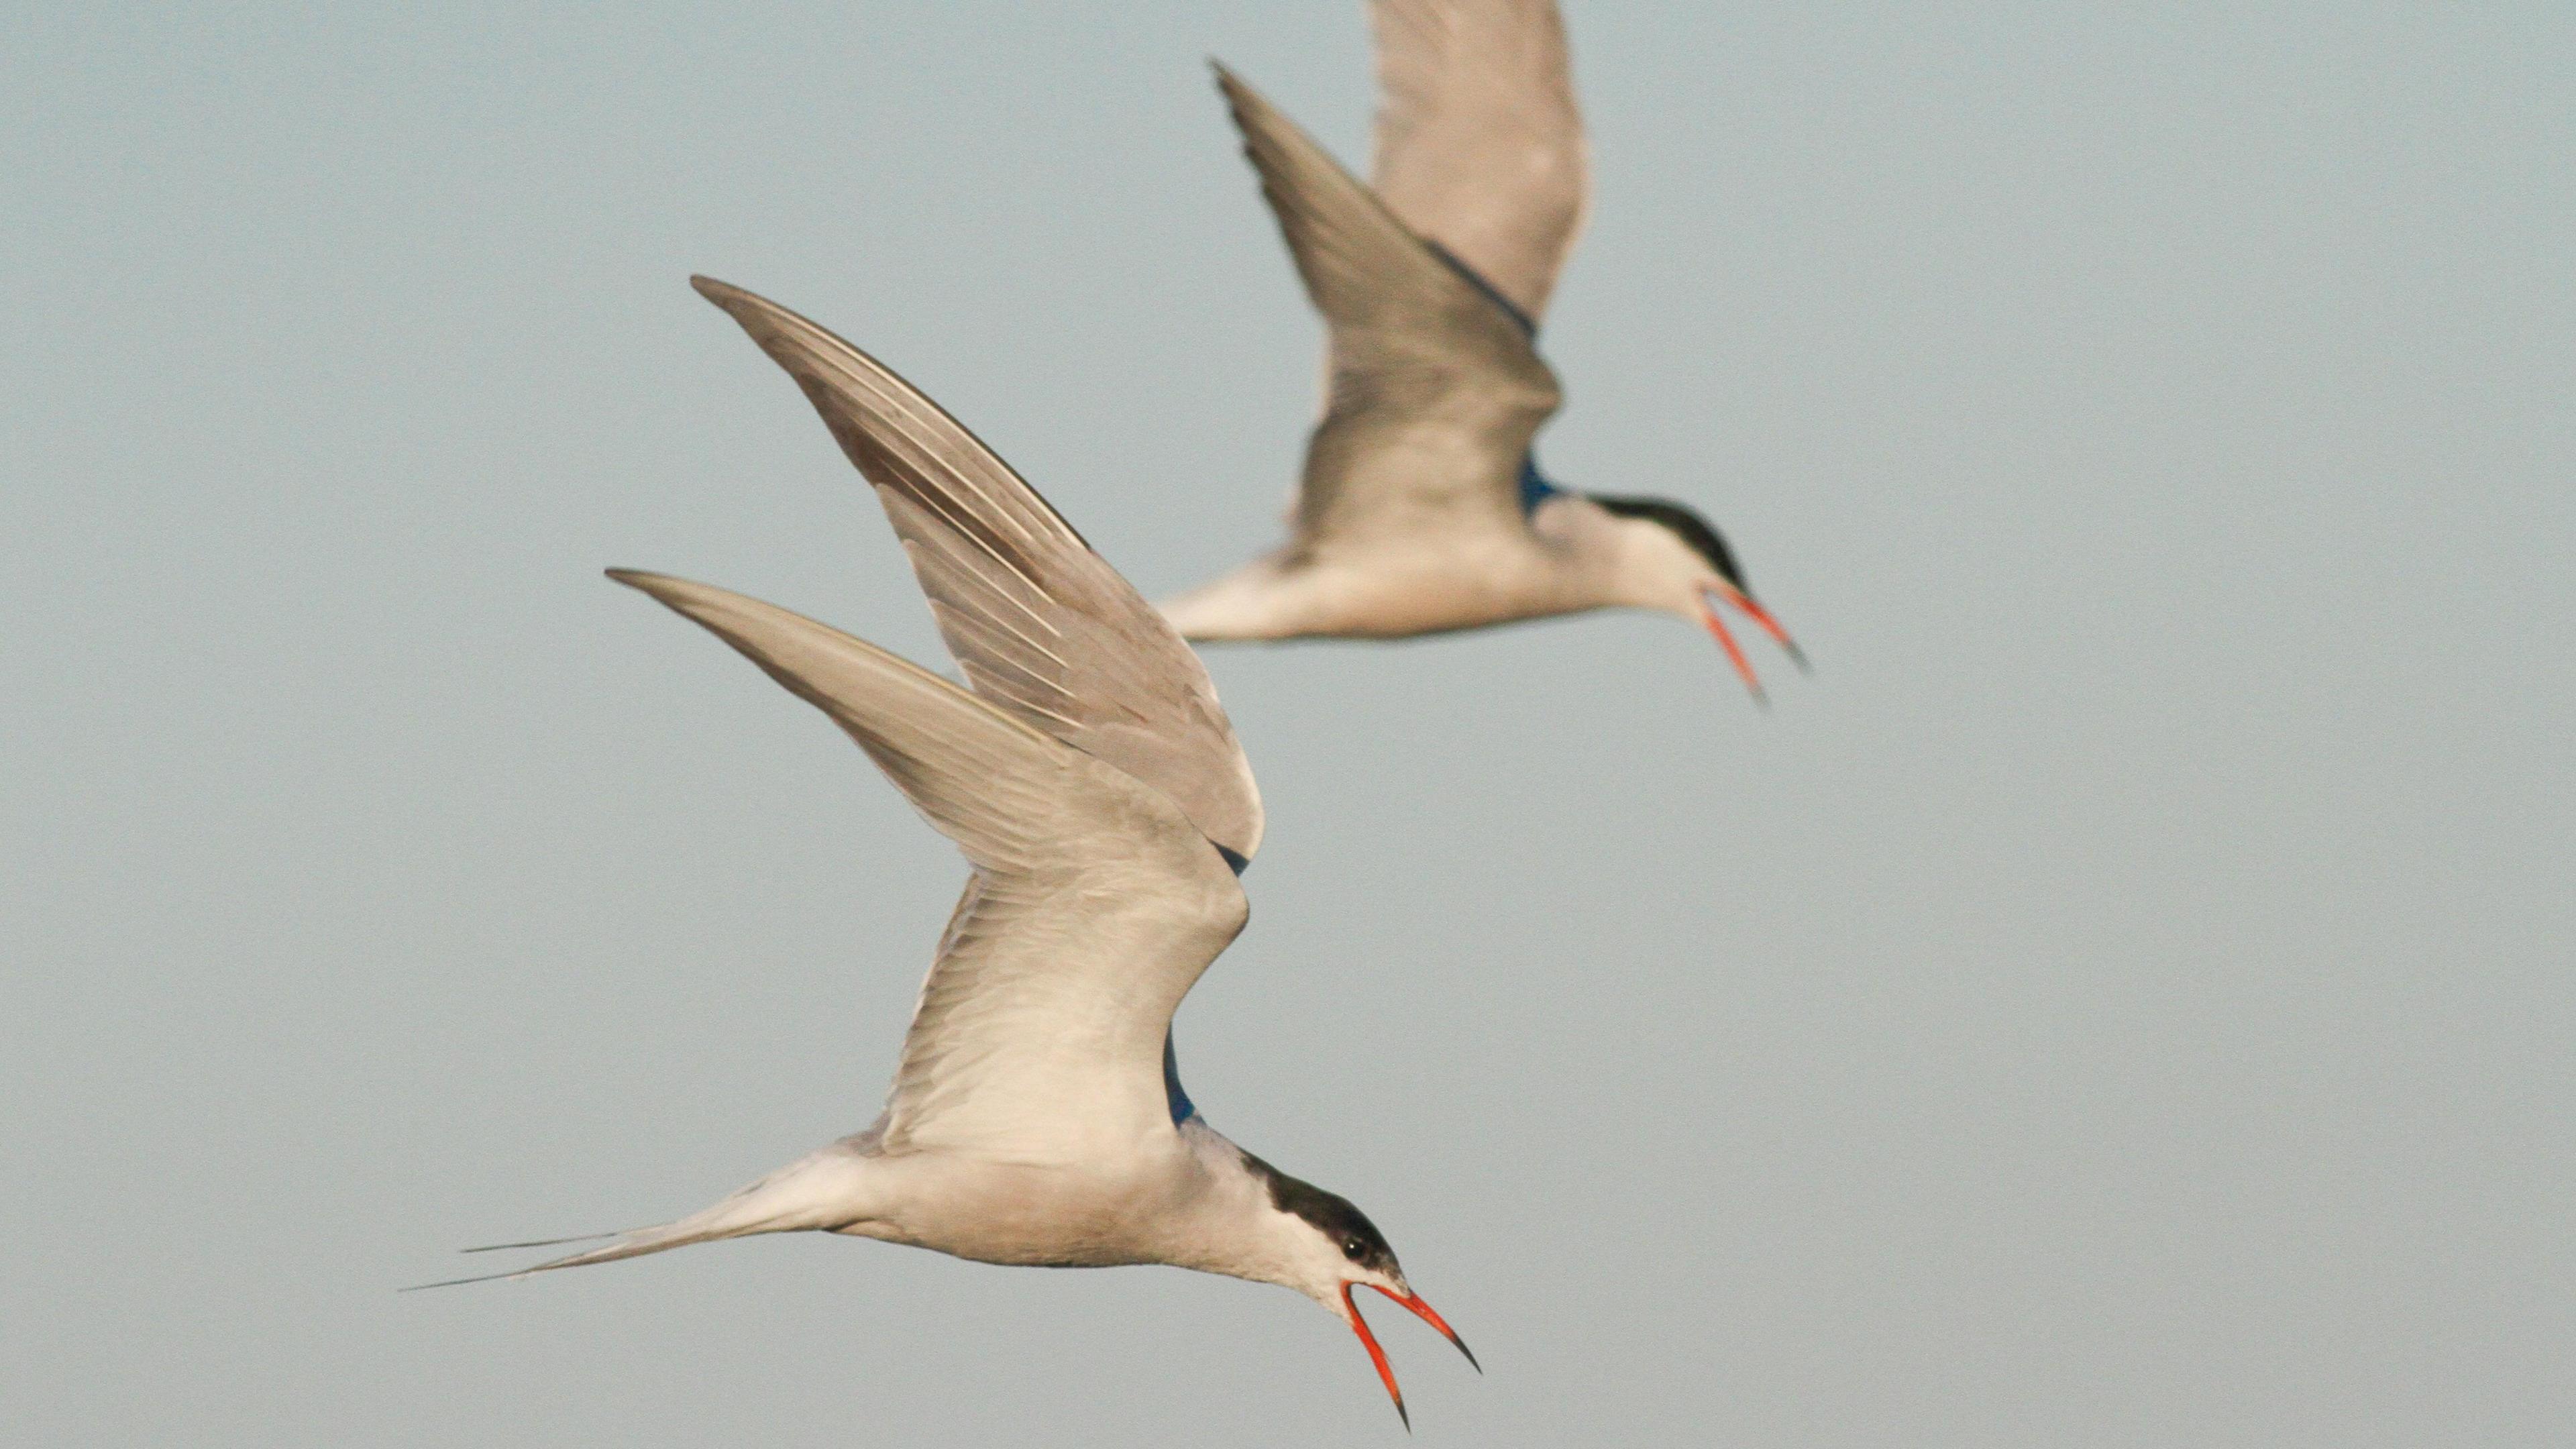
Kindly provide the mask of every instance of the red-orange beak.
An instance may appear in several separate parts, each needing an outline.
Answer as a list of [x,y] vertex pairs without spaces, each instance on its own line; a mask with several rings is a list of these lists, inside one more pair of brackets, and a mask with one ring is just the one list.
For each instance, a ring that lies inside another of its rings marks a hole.
[[1719,617],[1716,601],[1721,598],[1735,606],[1755,622],[1793,661],[1803,674],[1811,670],[1802,651],[1773,616],[1747,593],[1728,584],[1704,591],[1700,616],[1705,626],[1720,645],[1758,703],[1767,705],[1767,698],[1745,655]]
[[[1388,1359],[1354,1302],[1352,1292],[1360,1283],[1344,1282],[1342,1296],[1349,1320],[1367,1351],[1403,1422],[1409,1431],[1409,1415]],[[1480,1374],[1482,1367],[1457,1333],[1419,1296],[1387,1289],[1371,1282],[1365,1285],[1378,1291],[1424,1320],[1455,1345]]]
[[1722,621],[1714,605],[1703,603],[1700,616],[1706,628],[1724,651],[1756,702],[1767,707],[1767,696],[1744,653]]

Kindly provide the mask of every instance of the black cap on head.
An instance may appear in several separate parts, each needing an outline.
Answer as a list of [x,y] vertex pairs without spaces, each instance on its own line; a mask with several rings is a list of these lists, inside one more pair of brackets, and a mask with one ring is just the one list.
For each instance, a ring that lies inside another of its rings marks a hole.
[[1393,1276],[1401,1273],[1391,1248],[1374,1224],[1349,1200],[1286,1174],[1247,1152],[1242,1154],[1245,1165],[1266,1184],[1273,1207],[1300,1218],[1323,1233],[1360,1270]]
[[[1364,1286],[1378,1292],[1425,1321],[1444,1336],[1475,1366],[1475,1357],[1461,1338],[1432,1307],[1406,1285],[1392,1249],[1370,1220],[1349,1200],[1282,1173],[1248,1152],[1240,1152],[1242,1164],[1264,1184],[1272,1206],[1320,1232],[1349,1268],[1335,1286],[1277,1279],[1308,1293],[1331,1310],[1337,1295],[1338,1311],[1362,1342],[1399,1415],[1409,1428],[1409,1417],[1391,1365],[1354,1300],[1354,1289]],[[1339,1288],[1335,1296],[1327,1286]]]
[[1642,519],[1664,527],[1738,590],[1748,595],[1751,591],[1725,540],[1705,519],[1687,507],[1666,500],[1586,494],[1591,501],[1616,516]]

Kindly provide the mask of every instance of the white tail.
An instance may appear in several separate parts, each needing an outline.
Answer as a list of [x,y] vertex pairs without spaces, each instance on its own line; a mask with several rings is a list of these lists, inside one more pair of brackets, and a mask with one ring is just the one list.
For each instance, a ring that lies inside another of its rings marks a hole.
[[500,1245],[465,1250],[471,1252],[537,1247],[608,1238],[602,1246],[510,1271],[417,1285],[403,1291],[524,1277],[549,1270],[616,1261],[712,1240],[777,1232],[837,1229],[865,1217],[865,1157],[855,1137],[827,1147],[760,1179],[699,1212],[673,1222],[616,1233]]

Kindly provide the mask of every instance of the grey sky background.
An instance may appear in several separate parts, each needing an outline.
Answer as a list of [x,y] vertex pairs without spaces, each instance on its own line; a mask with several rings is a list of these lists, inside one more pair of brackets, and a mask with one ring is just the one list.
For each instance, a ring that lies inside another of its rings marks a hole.
[[[1221,1130],[1364,1205],[1491,1370],[1481,1381],[1404,1314],[1379,1313],[1424,1442],[2045,1445],[2544,1443],[2575,1415],[2575,835],[2576,25],[2561,6],[1573,6],[1570,14],[1599,190],[1547,339],[1571,399],[1541,451],[1565,481],[1705,507],[1818,665],[1755,712],[1705,639],[1673,620],[1607,615],[1411,645],[1234,650],[1211,661],[1270,804],[1251,929],[1182,1010],[1190,1088]],[[0,368],[0,1233],[0,1410],[18,1444],[1393,1444],[1400,1434],[1350,1335],[1288,1293],[1163,1269],[1035,1273],[826,1237],[754,1239],[533,1281],[397,1297],[467,1244],[663,1220],[868,1120],[963,865],[829,725],[702,634],[598,576],[623,563],[725,583],[947,666],[879,510],[788,380],[683,282],[700,269],[776,297],[882,355],[983,433],[1150,595],[1189,585],[1270,542],[1315,400],[1318,335],[1203,71],[1220,54],[1356,162],[1372,99],[1357,0],[1235,5],[21,7],[0,18],[0,250],[10,281]]]

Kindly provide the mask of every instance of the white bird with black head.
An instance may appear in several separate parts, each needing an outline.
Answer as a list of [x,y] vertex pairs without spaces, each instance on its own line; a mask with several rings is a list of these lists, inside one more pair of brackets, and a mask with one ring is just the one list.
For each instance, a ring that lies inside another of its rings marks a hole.
[[1586,208],[1588,166],[1561,20],[1551,0],[1372,0],[1380,85],[1374,188],[1360,182],[1268,101],[1220,64],[1217,77],[1310,299],[1328,325],[1326,408],[1311,437],[1283,548],[1162,606],[1184,637],[1205,641],[1341,637],[1398,638],[1620,606],[1668,612],[1699,622],[1715,638],[1759,701],[1760,682],[1719,614],[1721,604],[1743,611],[1804,668],[1804,656],[1752,591],[1722,536],[1691,508],[1668,500],[1588,494],[1555,485],[1537,467],[1532,439],[1562,401],[1556,376],[1536,352],[1536,328]]
[[651,573],[610,572],[708,629],[843,727],[973,868],[923,987],[885,1107],[873,1125],[771,1173],[701,1212],[522,1270],[527,1273],[606,1262],[716,1239],[801,1230],[876,1238],[994,1263],[1057,1266],[1167,1264],[1291,1287],[1351,1325],[1402,1414],[1395,1377],[1352,1296],[1359,1287],[1381,1292],[1466,1347],[1410,1285],[1384,1237],[1352,1203],[1273,1169],[1216,1132],[1182,1092],[1170,1035],[1174,1008],[1248,919],[1239,874],[1259,845],[1264,817],[1250,769],[1203,667],[1168,624],[1029,486],[955,420],[889,370],[818,326],[752,294],[702,278],[695,283],[795,378],[881,499],[968,684],[963,688],[819,622],[720,588]]

